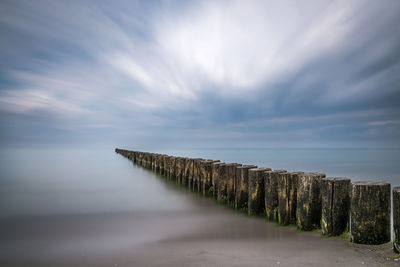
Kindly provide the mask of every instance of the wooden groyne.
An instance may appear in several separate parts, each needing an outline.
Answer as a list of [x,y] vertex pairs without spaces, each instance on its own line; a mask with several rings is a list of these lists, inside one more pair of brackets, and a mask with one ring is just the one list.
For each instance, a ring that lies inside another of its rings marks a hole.
[[[270,221],[275,221],[282,225],[296,224],[299,230],[308,231],[322,228],[322,234],[328,236],[337,236],[349,232],[350,241],[361,244],[379,245],[390,241],[391,196],[389,183],[381,182],[357,182],[353,183],[347,178],[327,178],[324,173],[288,172],[284,170],[273,170],[252,165],[244,165],[236,163],[227,163],[209,159],[180,157],[146,152],[125,150],[116,148],[115,151],[137,164],[153,171],[176,183],[202,195],[214,198],[220,203],[242,211],[246,211],[249,215],[264,216]],[[400,187],[395,187],[393,191],[393,216],[394,228],[393,247],[396,252],[400,253]]]

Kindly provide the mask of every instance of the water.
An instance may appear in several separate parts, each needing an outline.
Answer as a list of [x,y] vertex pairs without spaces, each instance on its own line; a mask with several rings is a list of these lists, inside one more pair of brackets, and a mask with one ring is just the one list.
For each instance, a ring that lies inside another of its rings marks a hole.
[[[280,230],[265,228],[265,224],[235,217],[236,224],[221,229],[221,223],[232,222],[232,216],[237,216],[227,209],[213,204],[212,200],[199,197],[167,182],[159,176],[130,162],[110,149],[89,150],[75,149],[5,149],[0,151],[0,264],[2,259],[31,259],[50,260],[58,257],[82,259],[91,253],[103,254],[107,251],[129,249],[161,240],[171,239],[184,234],[197,232],[203,236],[210,235],[209,229],[214,229],[213,235],[230,236],[234,231],[237,238],[248,239],[274,236],[281,239],[285,230]],[[384,180],[390,182],[393,186],[400,185],[399,149],[198,149],[188,150],[155,151],[179,156],[198,157],[216,159],[227,162],[235,162],[291,171],[319,171],[331,176],[350,178],[354,181],[363,180]]]
[[[153,173],[138,167],[118,155],[111,148],[90,150],[70,149],[8,149],[0,151],[0,216],[5,216],[45,214],[90,213],[128,211],[185,209],[185,203],[179,202],[179,196],[169,190],[161,180],[153,178]],[[198,157],[216,159],[226,162],[235,162],[291,171],[317,171],[326,173],[327,177],[349,177],[352,181],[371,180],[381,180],[390,182],[394,186],[400,186],[400,149],[197,149],[188,150],[153,151],[179,156]]]

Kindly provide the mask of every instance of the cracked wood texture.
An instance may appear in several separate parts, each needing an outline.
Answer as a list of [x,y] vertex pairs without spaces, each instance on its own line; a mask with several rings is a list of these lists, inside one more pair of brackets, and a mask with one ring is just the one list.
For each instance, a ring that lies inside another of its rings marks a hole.
[[159,168],[158,173],[161,175],[163,175],[164,167],[164,157],[167,155],[160,155],[159,160]]
[[248,202],[248,215],[261,215],[265,213],[265,196],[264,179],[264,175],[265,171],[272,170],[268,168],[255,168],[253,169],[249,169],[249,173]]
[[319,228],[320,224],[322,209],[322,204],[321,193],[320,189],[322,180],[325,176],[325,174],[319,173],[304,173],[298,175],[297,200],[296,214],[297,222],[297,227],[299,230],[310,231],[316,228]]
[[176,157],[172,156],[171,155],[169,162],[170,162],[169,167],[169,177],[168,175],[169,180],[175,180],[176,176]]
[[162,157],[162,162],[163,160],[161,174],[165,176],[167,175],[168,165],[168,157],[170,156],[166,155]]
[[247,210],[248,206],[248,179],[249,169],[257,168],[257,166],[253,165],[244,165],[242,166],[236,166],[235,187],[236,192],[235,197],[235,205],[236,209],[243,210]]
[[182,176],[183,176],[185,159],[182,157],[177,157],[176,160],[176,180],[178,184],[181,184],[182,182]]
[[184,158],[184,169],[182,179],[182,184],[183,186],[187,186],[187,187],[189,186],[188,179],[189,181],[190,169],[190,159],[188,158]]
[[328,178],[322,180],[321,188],[322,202],[322,217],[321,221],[322,233],[323,235],[332,236],[337,236],[343,233],[348,230],[349,217],[350,207],[350,199],[351,183],[350,179],[346,178]]
[[396,187],[394,188],[393,189],[393,223],[394,233],[393,242],[394,250],[396,253],[400,253],[400,187]]
[[203,160],[205,161],[201,161],[201,171],[202,189],[203,195],[210,196],[212,196],[212,190],[209,189],[212,187],[212,163],[217,162],[219,162],[219,160]]
[[292,173],[282,172],[277,176],[278,184],[277,182],[278,204],[278,223],[282,225],[296,224],[296,215],[297,193],[298,179],[298,175],[302,174],[304,173]]
[[389,242],[391,240],[390,231],[390,216],[391,208],[390,210],[391,201],[390,197],[391,191],[390,184],[385,182],[357,182],[352,184],[351,201],[351,207],[350,240],[355,243],[373,245],[377,245]]
[[236,173],[236,168],[239,166],[241,166],[241,164],[233,163],[228,165],[227,174],[227,197],[228,205],[234,207],[235,201],[236,189],[235,185]]
[[273,221],[277,221],[278,211],[278,182],[279,174],[284,172],[285,174],[286,170],[275,170],[273,171],[265,171],[264,175],[265,193],[264,201],[265,203],[266,214],[267,220]]
[[196,158],[195,160],[194,158],[193,171],[193,191],[198,192],[200,192],[200,188],[201,184],[200,179],[200,162],[205,159],[200,158]]
[[227,194],[227,179],[228,165],[230,164],[222,164],[219,166],[218,179],[218,191],[217,200],[220,202],[226,202]]
[[212,182],[212,194],[215,199],[218,199],[218,192],[219,174],[219,170],[221,165],[226,164],[222,162],[214,162],[216,163],[212,163],[212,178],[211,176]]
[[189,189],[192,190],[193,186],[194,167],[194,160],[195,159],[191,158],[189,160],[188,170],[189,169],[188,186]]

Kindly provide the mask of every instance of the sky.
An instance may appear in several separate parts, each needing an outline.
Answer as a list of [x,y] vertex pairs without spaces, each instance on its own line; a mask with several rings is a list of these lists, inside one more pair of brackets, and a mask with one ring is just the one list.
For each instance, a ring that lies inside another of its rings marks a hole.
[[231,1],[223,0],[206,1],[105,1],[99,0],[43,1],[1,0],[0,5],[0,146],[106,146],[133,147],[152,149],[159,147],[256,147],[400,147],[400,0],[363,1]]

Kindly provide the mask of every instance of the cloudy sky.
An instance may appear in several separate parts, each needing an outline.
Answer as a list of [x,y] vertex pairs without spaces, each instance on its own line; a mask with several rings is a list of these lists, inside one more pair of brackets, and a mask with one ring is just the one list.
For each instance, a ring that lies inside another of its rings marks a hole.
[[42,1],[1,0],[0,5],[0,140],[2,146],[26,145],[73,146],[90,145],[131,146],[147,148],[164,146],[195,147],[400,147],[400,1],[320,1],[122,1]]

